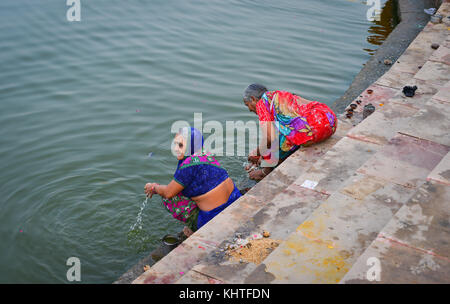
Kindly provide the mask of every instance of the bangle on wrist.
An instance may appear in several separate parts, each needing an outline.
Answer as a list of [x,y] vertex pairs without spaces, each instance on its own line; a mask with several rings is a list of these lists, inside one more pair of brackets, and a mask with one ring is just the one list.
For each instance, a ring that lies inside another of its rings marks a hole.
[[264,170],[265,168],[265,167],[261,169],[261,171],[265,177],[267,175]]

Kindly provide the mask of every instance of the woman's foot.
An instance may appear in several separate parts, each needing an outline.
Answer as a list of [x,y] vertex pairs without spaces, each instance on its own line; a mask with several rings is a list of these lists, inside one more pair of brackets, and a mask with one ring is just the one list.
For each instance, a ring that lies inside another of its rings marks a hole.
[[193,232],[189,227],[185,226],[183,229],[183,232],[186,237],[188,237],[192,235],[193,233]]

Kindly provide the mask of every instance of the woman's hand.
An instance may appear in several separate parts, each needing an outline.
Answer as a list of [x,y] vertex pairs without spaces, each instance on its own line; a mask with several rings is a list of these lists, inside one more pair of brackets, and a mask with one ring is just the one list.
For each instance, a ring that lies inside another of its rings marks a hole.
[[155,192],[155,188],[157,184],[155,183],[147,183],[144,188],[145,190],[146,195],[151,198],[153,194],[157,193]]
[[249,162],[253,164],[257,164],[260,158],[260,156],[258,154],[258,149],[256,149],[249,153],[248,160]]

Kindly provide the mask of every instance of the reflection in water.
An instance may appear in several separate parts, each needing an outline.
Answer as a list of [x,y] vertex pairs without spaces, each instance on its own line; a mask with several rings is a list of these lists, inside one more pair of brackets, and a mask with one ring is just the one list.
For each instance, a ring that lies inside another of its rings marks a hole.
[[[373,21],[373,25],[369,27],[368,31],[370,35],[367,37],[367,41],[374,46],[378,46],[382,44],[395,27],[399,22],[396,12],[397,7],[396,6],[395,1],[391,0],[386,1],[381,13],[380,21]],[[367,51],[372,56],[375,52],[377,48],[372,49],[367,48],[363,50]]]

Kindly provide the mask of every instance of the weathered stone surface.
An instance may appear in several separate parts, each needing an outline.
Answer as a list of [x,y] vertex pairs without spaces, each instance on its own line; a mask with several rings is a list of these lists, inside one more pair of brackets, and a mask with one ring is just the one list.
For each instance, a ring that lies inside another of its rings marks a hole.
[[[387,102],[390,98],[398,94],[399,90],[374,84],[368,87],[360,96],[363,96],[358,98],[361,102],[358,106],[353,112],[361,113],[363,112],[364,106],[370,103],[374,105],[378,109],[379,104],[383,104]],[[369,94],[370,90],[373,92]]]
[[[421,79],[412,78],[412,79],[408,81],[405,85],[412,86],[417,86],[417,90],[415,92],[415,96],[413,97],[408,97],[406,98],[414,99],[416,95],[431,94],[436,94],[443,86],[442,84],[438,84],[430,81],[420,80]],[[404,96],[403,92],[402,94],[401,92],[401,96]]]
[[415,40],[409,45],[408,49],[418,50],[422,49],[426,52],[425,55],[427,59],[429,58],[434,51],[430,46],[434,43],[440,43],[446,39],[447,35],[447,27],[443,24],[434,24],[429,22],[424,28],[417,36]]
[[[319,159],[343,137],[335,133],[333,136],[322,142],[308,147],[301,148],[288,158],[263,180],[269,177],[285,184],[284,185],[283,189],[277,189],[280,191],[272,191],[274,195],[272,197],[280,193],[289,185],[298,178],[298,176],[307,171],[311,166],[314,163]],[[265,188],[264,185],[259,188]],[[337,130],[340,130],[339,125]],[[342,132],[345,132],[344,127]],[[270,197],[265,197],[266,199]]]
[[441,2],[443,2],[439,8],[437,12],[437,13],[445,16],[449,16],[450,14],[450,2],[447,0],[443,1]]
[[[287,176],[279,170],[274,170],[260,181],[245,194],[251,195],[256,198],[260,200],[270,200],[279,193],[283,191],[290,183],[289,176]],[[288,168],[290,164],[297,162],[289,156],[288,162],[282,164],[283,168]],[[302,170],[302,167],[299,167],[299,170]],[[286,169],[282,170],[286,173]]]
[[447,153],[447,154],[428,176],[427,179],[428,181],[432,181],[440,183],[446,185],[450,186],[450,153]]
[[427,59],[433,52],[425,48],[419,48],[421,49],[409,47],[396,62],[393,67],[398,71],[406,73],[415,74],[421,69],[419,67],[423,66],[427,60]]
[[415,74],[414,78],[417,79],[432,82],[444,86],[450,79],[450,66],[444,63],[431,61],[427,61],[420,70],[420,71]]
[[390,222],[382,229],[377,238],[364,253],[360,256],[355,264],[340,283],[370,283],[367,279],[367,273],[370,267],[367,263],[369,259],[375,257],[379,260],[381,268],[381,277],[379,283],[450,283],[450,244],[449,240],[450,232],[450,207],[448,203],[450,199],[450,187],[432,182],[426,182],[414,195],[396,214]]
[[[272,199],[278,194],[280,193],[304,172],[309,169],[314,162],[319,159],[342,138],[337,131],[334,135],[324,141],[314,145],[300,148],[268,175],[248,191],[248,194],[253,196],[258,199],[268,201]],[[341,132],[345,132],[349,128],[348,125],[343,124]],[[337,130],[341,129],[339,122]]]
[[441,88],[433,97],[434,99],[445,102],[450,103],[450,81],[446,83],[446,85]]
[[450,146],[450,135],[448,130],[450,130],[450,108],[447,103],[432,99],[431,99],[411,118],[399,132],[438,143],[445,145]]
[[350,131],[347,136],[356,139],[382,145],[386,144],[390,139],[396,135],[396,134],[408,120],[410,120],[412,115],[417,112],[417,109],[407,106],[394,103],[388,103],[380,107],[380,108]]
[[194,271],[204,276],[212,279],[218,282],[222,282],[228,284],[242,284],[245,277],[247,277],[251,272],[255,270],[257,266],[252,263],[247,263],[225,262],[219,265],[207,265],[203,264],[197,265],[193,268]]
[[445,46],[440,46],[432,55],[429,59],[430,61],[434,61],[443,63],[447,65],[450,65],[450,48],[449,48]]
[[293,234],[274,251],[265,261],[266,271],[275,277],[272,283],[336,283],[342,278],[357,258],[371,243],[393,215],[413,194],[413,190],[382,180],[373,181],[370,177],[359,175],[350,179],[347,185],[338,193],[334,193],[327,201],[322,203],[296,230]]
[[404,106],[408,106],[418,110],[431,99],[434,95],[434,93],[421,93],[420,90],[424,87],[421,87],[416,90],[416,94],[412,97],[407,97],[402,93],[399,94],[389,100],[390,105],[391,104],[399,104]]
[[342,139],[309,169],[306,173],[302,174],[294,183],[301,186],[307,180],[318,183],[314,190],[324,193],[330,194],[334,191],[338,190],[342,183],[350,177],[354,172],[358,168],[378,150],[381,147],[378,145],[345,137]]
[[427,176],[448,152],[449,147],[425,140],[419,139],[414,137],[398,134],[393,138],[375,155],[362,166],[357,172],[388,180],[406,187],[417,187],[421,185]]
[[[234,230],[244,238],[257,232],[265,231],[269,231],[272,239],[279,240],[285,240],[291,232],[292,233],[303,220],[307,218],[320,203],[328,198],[328,195],[321,193],[295,185],[291,185],[284,192],[279,194],[269,203],[246,222],[242,222],[240,227]],[[244,280],[255,270],[257,266],[251,263],[240,263],[236,261],[230,260],[220,251],[218,255],[216,252],[210,252],[209,256],[203,259],[201,266],[196,266],[192,269],[208,277],[214,278],[227,283],[244,283]],[[233,243],[232,237],[224,238],[224,243]]]
[[266,207],[255,214],[252,219],[253,227],[251,228],[252,232],[260,232],[264,230],[269,231],[272,239],[282,240],[286,239],[289,234],[296,229],[298,225],[306,219],[321,203],[327,199],[329,195],[312,190],[293,184],[286,189],[286,190],[275,197]]
[[441,257],[447,258],[450,262],[450,187],[432,182],[426,182],[416,193],[408,203],[399,210],[393,219],[381,232],[379,237],[403,244],[413,248],[418,248],[424,252]]
[[[356,125],[360,123],[363,119],[363,113],[365,105],[372,104],[375,108],[375,112],[383,105],[392,97],[399,94],[399,90],[375,84],[372,84],[357,97],[352,103],[358,106],[353,110],[353,115],[350,119],[346,116],[346,112],[340,115],[341,119],[346,122],[350,125]],[[350,108],[349,105],[346,110]]]
[[334,136],[338,136],[340,138],[345,137],[349,130],[350,130],[354,127],[353,126],[349,121],[344,119],[345,120],[338,119],[338,126]]
[[[450,262],[399,244],[392,243],[385,241],[381,241],[376,239],[364,254],[360,256],[357,262],[339,283],[348,284],[366,284],[371,283],[394,284],[441,284],[450,283]],[[367,278],[373,266],[372,258],[377,258],[380,263],[380,281],[369,281]]]
[[224,282],[207,276],[198,272],[194,270],[196,267],[193,268],[193,269],[184,274],[183,275],[179,280],[174,283],[178,284],[224,284]]
[[414,74],[412,73],[407,73],[402,71],[398,68],[396,67],[392,67],[389,71],[389,72],[385,74],[376,81],[376,84],[379,85],[392,88],[401,89],[409,80],[413,78]]

